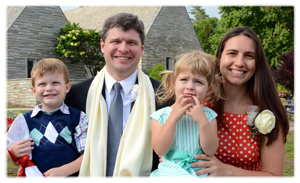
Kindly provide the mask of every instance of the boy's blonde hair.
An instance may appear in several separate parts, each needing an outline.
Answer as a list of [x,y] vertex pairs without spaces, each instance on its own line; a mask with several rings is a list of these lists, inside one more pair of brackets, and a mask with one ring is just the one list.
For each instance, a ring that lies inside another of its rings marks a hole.
[[210,102],[214,100],[218,100],[220,96],[220,86],[221,78],[216,75],[214,63],[214,57],[204,52],[196,50],[194,50],[187,53],[182,54],[177,56],[175,66],[173,71],[165,70],[160,74],[165,74],[162,79],[162,84],[161,82],[160,88],[156,94],[158,99],[158,103],[160,104],[172,98],[175,102],[175,92],[173,88],[176,79],[179,74],[184,71],[190,71],[195,74],[199,74],[205,77],[208,83],[208,89],[209,93],[203,101]]
[[31,73],[32,86],[34,87],[35,82],[35,78],[38,76],[42,76],[46,73],[55,74],[53,73],[63,74],[64,78],[66,84],[69,83],[69,74],[68,70],[66,66],[61,60],[54,58],[44,58],[37,62],[33,67]]

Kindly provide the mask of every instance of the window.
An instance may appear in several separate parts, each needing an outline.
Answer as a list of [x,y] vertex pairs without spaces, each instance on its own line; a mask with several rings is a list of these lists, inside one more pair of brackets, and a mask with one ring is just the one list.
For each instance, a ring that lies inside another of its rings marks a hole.
[[26,71],[27,69],[26,76],[27,78],[31,78],[31,72],[33,67],[37,61],[41,60],[41,58],[26,58]]
[[166,70],[170,70],[170,57],[166,57]]
[[34,61],[32,60],[27,60],[27,78],[30,78],[31,76],[31,71],[33,67],[34,63]]

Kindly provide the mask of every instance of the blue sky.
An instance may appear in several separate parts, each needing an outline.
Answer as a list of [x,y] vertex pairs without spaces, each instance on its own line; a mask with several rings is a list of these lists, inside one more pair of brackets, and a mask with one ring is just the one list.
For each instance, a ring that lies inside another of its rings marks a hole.
[[[209,17],[217,17],[220,21],[220,15],[218,13],[219,11],[217,6],[202,6],[203,9],[205,9],[207,15],[209,15]],[[60,6],[63,12],[78,8],[80,6]],[[192,8],[191,6],[186,6],[188,12],[190,12]]]

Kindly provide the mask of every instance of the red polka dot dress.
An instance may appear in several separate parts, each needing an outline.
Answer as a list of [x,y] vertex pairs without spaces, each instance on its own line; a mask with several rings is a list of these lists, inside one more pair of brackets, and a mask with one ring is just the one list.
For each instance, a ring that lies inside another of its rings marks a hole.
[[[252,138],[251,131],[246,123],[248,121],[244,118],[248,115],[246,114],[236,114],[224,112],[223,115],[223,122],[218,122],[218,133],[219,147],[215,155],[219,160],[223,162],[243,169],[255,171],[261,171],[261,166],[260,151],[259,142],[256,138]],[[204,106],[211,107],[209,103],[204,103]]]

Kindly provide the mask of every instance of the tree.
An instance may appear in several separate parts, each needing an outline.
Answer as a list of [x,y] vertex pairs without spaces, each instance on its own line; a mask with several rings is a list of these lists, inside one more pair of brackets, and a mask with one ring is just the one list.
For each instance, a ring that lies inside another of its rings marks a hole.
[[192,9],[190,13],[195,16],[193,17],[196,19],[192,19],[192,23],[194,24],[198,24],[199,22],[200,21],[205,19],[209,17],[208,14],[207,16],[204,9],[202,9],[202,6],[192,6]]
[[67,22],[65,27],[62,28],[57,36],[58,44],[54,46],[57,47],[53,51],[61,57],[64,57],[70,59],[72,64],[82,61],[86,66],[94,77],[100,69],[105,65],[105,62],[101,51],[100,44],[101,34],[99,30],[86,30],[80,27],[79,28],[79,24]]
[[251,28],[258,36],[262,44],[268,61],[271,66],[277,67],[280,61],[279,56],[288,51],[294,46],[294,6],[287,7],[277,6],[221,6],[219,8],[221,16],[215,35],[208,41],[212,44],[212,48],[215,52],[219,43],[224,34],[229,30],[237,26],[247,26]]
[[209,38],[213,35],[216,28],[217,28],[218,20],[216,17],[212,17],[211,19],[209,16],[209,18],[202,20],[197,24],[194,24],[194,28],[198,37],[199,40],[204,51],[208,53],[213,54],[213,51],[211,47],[211,43],[209,43]]
[[285,87],[285,88],[294,92],[294,48],[292,48],[292,50],[286,53],[279,57],[282,61],[279,65],[277,69],[274,70],[275,80],[275,82],[280,84]]
[[162,64],[157,64],[156,66],[152,68],[149,74],[149,78],[150,77],[159,81],[162,81],[162,78],[164,74],[159,74],[166,69],[165,68]]

